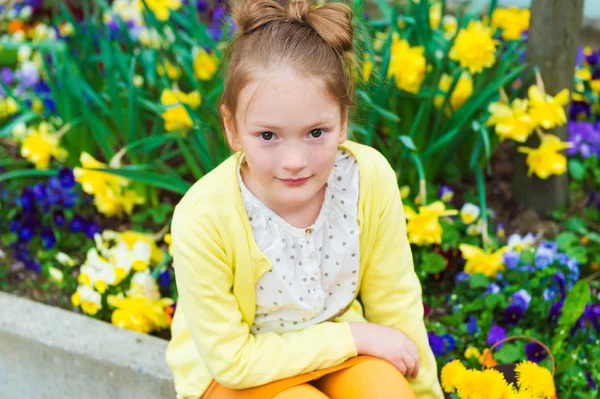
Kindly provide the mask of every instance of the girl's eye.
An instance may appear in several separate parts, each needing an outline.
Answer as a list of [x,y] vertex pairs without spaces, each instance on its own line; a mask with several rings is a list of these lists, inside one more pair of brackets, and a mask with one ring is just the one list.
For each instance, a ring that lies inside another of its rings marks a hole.
[[321,138],[324,134],[324,130],[322,129],[313,129],[309,134],[311,137],[316,139]]
[[264,132],[260,134],[260,136],[263,140],[267,141],[271,141],[275,136],[274,137],[274,133],[270,132]]

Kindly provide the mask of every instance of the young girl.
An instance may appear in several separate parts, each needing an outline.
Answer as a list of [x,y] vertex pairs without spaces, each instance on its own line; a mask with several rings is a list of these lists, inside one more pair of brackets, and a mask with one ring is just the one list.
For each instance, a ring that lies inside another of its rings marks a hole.
[[173,371],[178,398],[302,398],[306,399],[329,398],[443,398],[437,377],[436,366],[424,325],[420,283],[415,273],[395,174],[386,159],[372,148],[347,141],[348,109],[353,103],[353,81],[350,71],[353,37],[351,9],[339,2],[313,7],[300,0],[288,3],[285,7],[272,0],[246,0],[234,4],[233,13],[239,32],[226,53],[227,68],[221,111],[228,143],[236,153],[195,184],[176,207],[172,227],[174,258],[179,300],[172,326],[172,338],[167,351],[167,361]]

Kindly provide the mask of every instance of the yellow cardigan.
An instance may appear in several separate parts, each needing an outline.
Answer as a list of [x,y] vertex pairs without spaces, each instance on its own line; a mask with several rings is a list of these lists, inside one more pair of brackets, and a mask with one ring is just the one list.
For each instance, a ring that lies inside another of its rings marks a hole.
[[233,155],[195,184],[176,207],[172,224],[172,236],[176,281],[179,293],[178,305],[172,323],[172,339],[167,347],[166,359],[174,374],[177,398],[200,398],[213,379],[226,387],[243,389],[333,366],[358,355],[348,321],[368,321],[402,330],[419,348],[421,368],[417,379],[409,381],[418,399],[442,399],[443,395],[438,380],[436,363],[429,345],[424,323],[421,286],[414,269],[410,246],[407,239],[405,219],[395,174],[386,159],[373,148],[348,141],[340,147],[353,154],[359,166],[359,185],[358,222],[360,229],[360,244],[359,301],[355,299],[351,308],[333,322],[326,322],[309,327],[301,331],[279,334],[272,332],[254,335],[249,332],[255,316],[255,284],[272,266],[255,243],[238,184],[236,168],[240,153]]

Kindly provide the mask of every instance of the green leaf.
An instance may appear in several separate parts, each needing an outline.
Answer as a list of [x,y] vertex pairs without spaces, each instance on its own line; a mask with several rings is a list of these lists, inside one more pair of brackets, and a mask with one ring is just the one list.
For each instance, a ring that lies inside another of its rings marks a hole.
[[503,294],[497,293],[499,294],[489,294],[485,296],[484,302],[488,310],[492,310],[502,303],[504,298]]
[[134,170],[105,168],[103,169],[94,169],[97,170],[102,171],[125,177],[129,179],[141,182],[151,186],[160,188],[184,195],[191,186],[189,182],[182,180],[174,179],[173,177],[169,177],[156,173],[146,171]]
[[514,363],[519,360],[522,356],[522,351],[518,345],[514,343],[506,343],[502,345],[502,347],[494,352],[494,357],[498,362],[503,364]]
[[581,234],[586,234],[588,231],[586,223],[582,218],[578,217],[572,217],[565,222],[565,227],[570,230],[574,231]]
[[590,300],[591,295],[589,283],[585,280],[581,280],[575,284],[573,288],[566,297],[565,301],[558,324],[559,328],[570,329],[577,321],[584,311],[587,304]]
[[371,99],[367,93],[361,90],[358,90],[357,93],[360,97],[364,99],[366,104],[379,114],[384,118],[388,120],[396,123],[400,122],[400,118],[394,113],[374,103]]
[[574,180],[580,181],[584,179],[586,171],[584,166],[579,160],[575,159],[570,159],[568,163],[568,169],[571,176]]
[[20,123],[26,123],[30,121],[39,117],[37,113],[31,111],[24,113],[5,125],[0,131],[0,137],[8,137],[12,135],[12,132],[15,126]]
[[446,268],[447,262],[445,258],[440,255],[436,253],[424,253],[423,258],[421,269],[430,274],[438,273],[442,271]]
[[0,182],[11,179],[16,178],[34,177],[38,177],[57,176],[58,174],[58,170],[52,169],[41,170],[35,169],[21,169],[0,174]]
[[558,246],[558,248],[562,251],[566,251],[571,247],[577,242],[578,242],[578,238],[574,233],[570,232],[564,232],[559,234],[556,238],[556,242]]
[[470,284],[471,288],[484,288],[488,286],[490,284],[490,280],[485,275],[481,274],[477,273],[479,274],[472,274],[470,280]]

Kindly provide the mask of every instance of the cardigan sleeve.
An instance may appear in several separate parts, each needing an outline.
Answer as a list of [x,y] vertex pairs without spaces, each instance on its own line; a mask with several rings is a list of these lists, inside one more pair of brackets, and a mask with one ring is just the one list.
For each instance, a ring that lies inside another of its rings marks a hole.
[[372,210],[371,217],[379,219],[371,224],[376,226],[374,245],[366,262],[360,293],[366,317],[368,321],[398,329],[414,342],[418,349],[420,360],[420,372],[416,379],[408,379],[418,399],[440,399],[444,397],[439,383],[435,358],[429,344],[424,321],[424,309],[422,301],[422,289],[414,268],[410,245],[407,238],[405,217],[395,174],[387,161],[381,161],[377,169],[380,179],[372,181],[378,185],[372,192],[382,198],[382,206]]
[[179,294],[178,306],[182,306],[189,331],[202,360],[213,378],[222,385],[230,388],[241,389],[262,385],[278,380],[333,366],[357,355],[356,348],[349,324],[328,322],[306,328],[301,331],[279,334],[271,332],[255,335],[250,332],[250,326],[243,322],[237,298],[233,293],[233,270],[226,253],[226,234],[221,235],[218,226],[218,221],[213,208],[203,211],[199,202],[193,207],[176,209],[172,224],[172,236],[176,282]]

